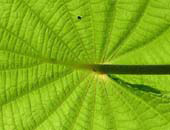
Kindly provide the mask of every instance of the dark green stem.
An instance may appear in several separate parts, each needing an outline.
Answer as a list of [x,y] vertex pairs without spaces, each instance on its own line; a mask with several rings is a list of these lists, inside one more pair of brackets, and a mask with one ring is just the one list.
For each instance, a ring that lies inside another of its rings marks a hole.
[[118,65],[114,64],[116,65],[104,64],[94,64],[92,65],[86,65],[89,66],[94,71],[101,73],[110,74],[126,74],[143,75],[165,75],[170,74],[170,65]]

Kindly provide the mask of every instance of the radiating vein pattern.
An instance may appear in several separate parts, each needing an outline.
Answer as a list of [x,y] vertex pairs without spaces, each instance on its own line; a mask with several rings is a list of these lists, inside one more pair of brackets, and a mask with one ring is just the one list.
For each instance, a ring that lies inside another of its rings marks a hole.
[[[168,69],[161,69],[161,65],[170,65],[170,0],[0,0],[0,130],[170,130],[170,78]],[[106,65],[111,64],[110,68]],[[154,65],[149,67],[145,65]]]

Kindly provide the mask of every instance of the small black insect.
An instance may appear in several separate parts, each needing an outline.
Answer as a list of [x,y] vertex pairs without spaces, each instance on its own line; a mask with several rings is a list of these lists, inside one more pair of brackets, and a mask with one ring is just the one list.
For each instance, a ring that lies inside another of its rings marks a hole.
[[82,16],[80,16],[76,17],[80,20],[82,19]]

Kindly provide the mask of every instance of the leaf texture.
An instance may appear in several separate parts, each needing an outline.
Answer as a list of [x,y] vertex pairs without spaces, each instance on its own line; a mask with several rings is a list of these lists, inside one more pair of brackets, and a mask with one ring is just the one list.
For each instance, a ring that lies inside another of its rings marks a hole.
[[0,0],[0,130],[170,130],[170,75],[122,75],[117,74],[108,75],[85,69],[76,66],[76,64],[115,64],[142,65],[153,64],[157,65],[162,64],[170,64],[170,36],[170,0]]

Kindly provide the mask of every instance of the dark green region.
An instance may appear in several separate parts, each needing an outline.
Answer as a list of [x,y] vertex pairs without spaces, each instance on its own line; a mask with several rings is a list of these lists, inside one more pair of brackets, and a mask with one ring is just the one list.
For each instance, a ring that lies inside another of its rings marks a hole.
[[170,65],[126,65],[110,64],[93,64],[91,65],[87,65],[92,68],[94,69],[92,70],[94,70],[101,73],[110,74],[125,74],[142,75],[169,75],[170,73]]
[[133,84],[125,81],[115,76],[109,75],[108,76],[117,83],[121,85],[122,86],[124,86],[130,88],[135,89],[146,92],[150,92],[156,94],[162,95],[162,92],[159,90],[150,86],[142,84]]

